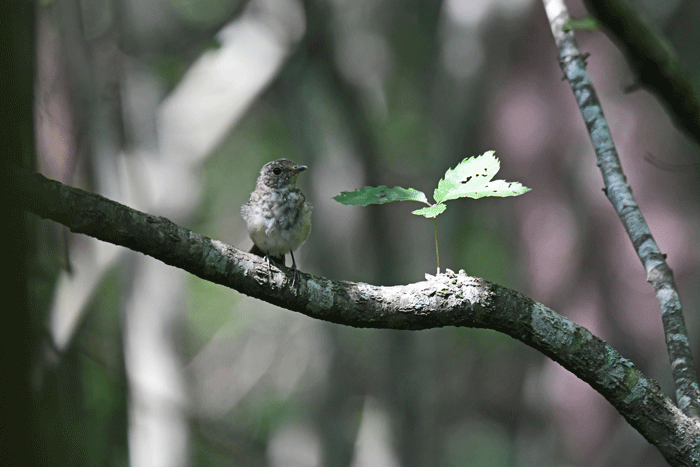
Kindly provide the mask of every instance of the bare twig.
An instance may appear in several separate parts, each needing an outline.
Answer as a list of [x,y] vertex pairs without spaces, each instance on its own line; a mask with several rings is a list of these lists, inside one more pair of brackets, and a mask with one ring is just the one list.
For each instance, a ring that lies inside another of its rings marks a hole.
[[670,464],[676,466],[693,465],[693,459],[700,459],[700,426],[682,413],[661,391],[656,382],[648,378],[614,349],[582,327],[540,304],[516,292],[459,272],[430,276],[426,281],[402,286],[380,287],[362,283],[338,282],[300,272],[298,288],[290,288],[291,272],[273,267],[269,270],[264,259],[180,227],[167,219],[142,213],[100,196],[66,186],[38,175],[18,174],[17,205],[39,216],[62,223],[72,230],[149,255],[167,264],[181,268],[203,279],[232,288],[246,294],[317,319],[356,327],[416,330],[448,326],[458,326],[493,329],[504,333],[542,352],[588,383],[608,400],[632,426],[657,447]]
[[560,66],[569,82],[589,132],[597,158],[597,164],[602,172],[606,194],[620,218],[647,273],[647,279],[654,287],[660,307],[667,346],[671,363],[671,370],[676,386],[676,396],[679,408],[688,416],[700,419],[700,394],[679,297],[671,271],[653,238],[649,228],[634,198],[624,175],[610,132],[595,91],[586,70],[585,60],[578,49],[573,32],[565,32],[563,26],[570,17],[562,0],[544,0],[546,11],[559,53]]

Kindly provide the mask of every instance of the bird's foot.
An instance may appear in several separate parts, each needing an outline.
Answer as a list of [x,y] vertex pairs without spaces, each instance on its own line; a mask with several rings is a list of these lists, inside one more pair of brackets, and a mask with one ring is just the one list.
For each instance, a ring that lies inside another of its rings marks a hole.
[[269,254],[266,254],[265,257],[264,257],[268,267],[268,275],[271,275],[271,263],[274,263],[273,259],[272,261]]

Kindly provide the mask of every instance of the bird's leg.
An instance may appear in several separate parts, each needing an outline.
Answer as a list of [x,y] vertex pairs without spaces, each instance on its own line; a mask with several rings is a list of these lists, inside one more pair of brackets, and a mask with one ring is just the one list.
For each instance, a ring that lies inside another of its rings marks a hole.
[[290,250],[290,252],[292,259],[293,263],[292,266],[293,276],[293,280],[291,286],[292,287],[294,287],[294,285],[298,276],[298,271],[293,253],[294,252]]

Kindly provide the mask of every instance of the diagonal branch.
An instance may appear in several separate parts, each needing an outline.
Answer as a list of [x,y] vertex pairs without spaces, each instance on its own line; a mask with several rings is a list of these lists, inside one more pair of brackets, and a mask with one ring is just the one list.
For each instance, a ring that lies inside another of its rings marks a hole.
[[700,391],[694,369],[693,360],[679,298],[670,267],[666,263],[634,198],[624,175],[610,132],[595,91],[586,70],[586,63],[577,46],[573,32],[565,32],[563,27],[570,17],[562,0],[543,0],[559,54],[560,65],[571,87],[589,132],[597,158],[597,163],[602,173],[605,186],[604,191],[618,214],[647,273],[647,279],[654,287],[660,307],[665,336],[671,364],[671,370],[675,382],[677,403],[684,414],[700,419]]
[[678,410],[662,392],[655,381],[648,378],[610,346],[584,328],[519,293],[460,272],[428,277],[426,281],[403,286],[381,287],[362,283],[338,282],[300,272],[298,289],[290,288],[291,273],[273,267],[269,273],[267,264],[263,259],[178,226],[167,219],[142,213],[105,198],[46,179],[42,175],[17,174],[19,189],[16,202],[23,208],[39,216],[64,224],[72,230],[149,255],[165,263],[185,270],[201,278],[313,318],[356,327],[416,330],[448,326],[459,326],[493,329],[504,333],[542,352],[588,383],[611,403],[633,427],[658,448],[672,466],[692,465],[692,459],[700,459],[700,427]]

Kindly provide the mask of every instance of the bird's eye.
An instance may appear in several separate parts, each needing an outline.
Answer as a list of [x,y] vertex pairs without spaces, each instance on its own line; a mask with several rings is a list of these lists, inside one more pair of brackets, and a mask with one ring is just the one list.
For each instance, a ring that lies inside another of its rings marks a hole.
[[273,173],[276,175],[280,175],[281,173],[281,169],[278,167],[277,167],[273,169]]

